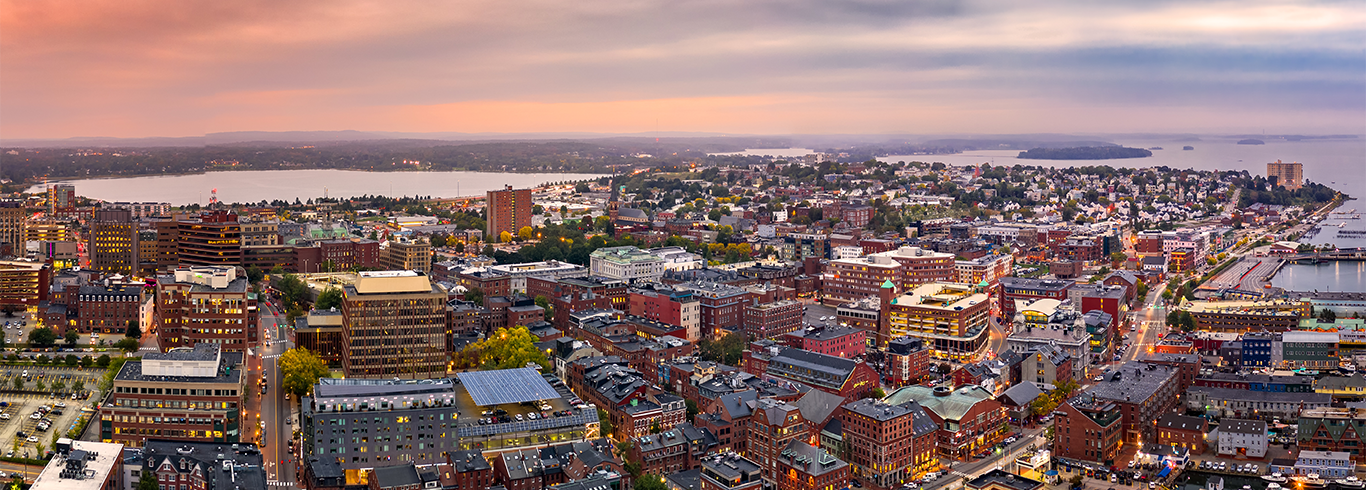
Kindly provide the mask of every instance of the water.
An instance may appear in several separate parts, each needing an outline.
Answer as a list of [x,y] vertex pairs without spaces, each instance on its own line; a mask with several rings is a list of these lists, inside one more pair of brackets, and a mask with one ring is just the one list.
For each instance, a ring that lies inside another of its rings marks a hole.
[[1336,261],[1313,265],[1287,264],[1272,278],[1272,285],[1286,290],[1299,291],[1366,292],[1366,261]]
[[[212,190],[216,188],[218,199],[226,203],[245,203],[276,200],[306,200],[324,196],[345,198],[363,195],[455,197],[464,196],[483,196],[487,190],[501,189],[505,184],[520,188],[532,187],[552,182],[585,180],[599,178],[601,174],[447,172],[372,172],[320,169],[315,170],[243,171],[210,172],[201,174],[53,181],[49,183],[74,183],[78,195],[108,201],[135,201],[168,202],[174,205],[207,204]],[[41,185],[34,185],[27,192],[44,191]]]
[[[986,163],[1009,166],[1019,165],[1053,167],[1100,165],[1135,168],[1165,166],[1180,169],[1215,170],[1246,170],[1253,175],[1265,175],[1267,163],[1279,160],[1286,162],[1300,162],[1304,164],[1304,178],[1352,195],[1361,194],[1360,189],[1366,188],[1366,137],[1348,140],[1309,140],[1296,142],[1267,140],[1265,145],[1237,145],[1234,139],[1208,139],[1204,141],[1148,140],[1113,140],[1122,146],[1148,148],[1158,146],[1164,150],[1152,150],[1153,156],[1145,158],[1100,160],[1039,160],[1017,159],[1018,150],[981,150],[948,155],[897,155],[878,158],[882,161],[892,162],[905,161],[940,162],[959,166]],[[1195,150],[1181,150],[1184,145],[1194,146]]]
[[1345,202],[1320,223],[1317,230],[1305,234],[1299,241],[1303,243],[1315,245],[1329,245],[1341,248],[1366,248],[1366,201],[1353,199]]
[[816,153],[816,151],[811,149],[797,148],[776,148],[772,149],[749,149],[739,152],[708,153],[708,155],[734,155],[755,156],[778,157],[790,158],[803,156]]

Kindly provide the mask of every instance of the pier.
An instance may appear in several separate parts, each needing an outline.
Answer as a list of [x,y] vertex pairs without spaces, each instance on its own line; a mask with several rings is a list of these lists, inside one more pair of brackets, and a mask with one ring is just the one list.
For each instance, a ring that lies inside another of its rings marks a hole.
[[1321,252],[1297,254],[1287,257],[1287,261],[1299,264],[1317,264],[1325,262],[1338,261],[1357,261],[1366,260],[1366,249],[1359,249],[1342,249],[1331,252]]

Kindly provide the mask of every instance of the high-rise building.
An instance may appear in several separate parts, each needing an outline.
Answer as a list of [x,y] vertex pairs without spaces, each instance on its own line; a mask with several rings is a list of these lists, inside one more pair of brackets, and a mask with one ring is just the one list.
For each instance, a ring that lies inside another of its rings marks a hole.
[[236,214],[223,211],[208,211],[195,218],[179,221],[177,243],[178,263],[184,265],[229,266],[239,266],[242,262],[242,230]]
[[204,343],[219,344],[224,352],[243,352],[257,341],[257,307],[255,297],[248,289],[248,281],[237,267],[191,267],[183,266],[176,269],[173,274],[158,276],[155,320],[160,347],[164,350]]
[[1276,177],[1278,185],[1282,186],[1289,190],[1299,189],[1303,183],[1303,164],[1298,162],[1284,163],[1279,160],[1275,162],[1267,164],[1267,178]]
[[0,250],[4,249],[6,244],[12,248],[10,254],[17,255],[23,255],[23,237],[27,212],[21,201],[0,201]]
[[497,241],[501,233],[505,231],[515,235],[522,227],[531,226],[532,206],[532,194],[530,189],[514,189],[509,185],[503,190],[496,190],[488,191],[486,200],[487,220],[487,231],[486,236],[489,241]]
[[50,196],[51,204],[54,209],[71,209],[75,207],[75,200],[76,198],[74,185],[68,184],[56,184],[51,189],[52,194]]
[[446,293],[423,274],[408,270],[399,271],[361,272],[354,283],[345,286],[342,309],[346,351],[342,364],[347,378],[396,378],[425,379],[444,376],[446,372]]
[[91,230],[87,247],[90,258],[90,268],[109,274],[133,275],[138,268],[138,226],[129,210],[123,209],[101,209],[95,211],[90,226]]

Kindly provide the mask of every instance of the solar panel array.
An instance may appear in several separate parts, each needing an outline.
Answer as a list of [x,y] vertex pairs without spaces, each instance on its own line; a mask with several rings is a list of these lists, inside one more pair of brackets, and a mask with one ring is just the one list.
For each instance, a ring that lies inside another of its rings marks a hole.
[[518,368],[501,370],[466,372],[456,374],[476,405],[485,406],[553,399],[560,398],[560,394],[545,380],[539,372],[531,368]]

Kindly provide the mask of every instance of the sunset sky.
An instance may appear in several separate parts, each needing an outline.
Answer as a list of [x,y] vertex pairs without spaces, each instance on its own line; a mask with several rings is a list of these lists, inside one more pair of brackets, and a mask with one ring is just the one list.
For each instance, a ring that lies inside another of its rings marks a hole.
[[192,136],[228,131],[344,130],[421,132],[690,131],[765,134],[824,133],[1245,132],[1366,133],[1366,5],[1359,0],[1336,2],[1150,0],[1119,2],[1033,0],[1029,1],[634,0],[512,1],[172,1],[0,0],[0,138]]

